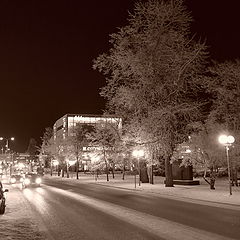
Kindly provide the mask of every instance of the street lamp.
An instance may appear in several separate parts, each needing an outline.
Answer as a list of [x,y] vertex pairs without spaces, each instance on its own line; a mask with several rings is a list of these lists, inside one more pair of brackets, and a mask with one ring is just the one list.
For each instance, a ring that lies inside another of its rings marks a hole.
[[[5,152],[6,153],[10,150],[9,145],[9,141],[13,141],[16,139],[14,137],[8,138],[6,138],[0,137],[0,141],[6,140],[6,142],[5,149],[6,147]],[[12,170],[13,160],[13,155],[10,154],[11,159],[10,160],[10,176],[12,174]],[[3,147],[2,149],[2,154],[3,152]]]
[[229,151],[229,147],[234,143],[235,139],[233,136],[229,135],[228,136],[226,135],[220,135],[218,139],[220,143],[224,145],[226,149],[226,154],[228,167],[228,171],[229,187],[230,195],[232,195],[232,191],[231,178],[230,168]]
[[8,138],[6,138],[0,137],[0,141],[6,140],[6,146],[5,144],[6,149],[5,151],[6,153],[9,149],[10,151],[9,146],[9,141],[13,141],[16,139],[14,137]]
[[[141,149],[137,150],[134,150],[132,154],[133,154],[133,156],[137,158],[138,162],[138,166],[139,178],[139,187],[140,185],[140,166],[139,161],[140,157],[143,157],[144,155],[144,151]],[[136,187],[136,173],[135,175],[135,189]]]

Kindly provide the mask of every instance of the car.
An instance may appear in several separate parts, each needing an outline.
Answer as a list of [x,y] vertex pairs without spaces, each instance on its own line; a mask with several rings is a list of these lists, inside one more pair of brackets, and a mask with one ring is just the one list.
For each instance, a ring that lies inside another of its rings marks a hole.
[[25,188],[29,186],[40,186],[40,185],[42,182],[41,176],[39,174],[35,173],[27,173],[27,175],[26,173],[22,183],[23,188]]
[[0,180],[0,213],[1,215],[5,213],[6,201],[6,194],[5,196],[6,192],[10,191],[7,189],[3,189],[3,186]]
[[19,174],[14,174],[10,176],[10,184],[21,183],[23,182],[23,176]]

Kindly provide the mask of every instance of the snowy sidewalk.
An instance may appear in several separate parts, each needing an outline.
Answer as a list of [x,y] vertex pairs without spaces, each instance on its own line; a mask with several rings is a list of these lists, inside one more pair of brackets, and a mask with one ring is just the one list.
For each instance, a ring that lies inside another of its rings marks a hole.
[[[154,178],[154,184],[145,183],[141,183],[139,187],[138,175],[136,179],[136,189],[135,186],[135,180],[134,176],[126,175],[124,181],[121,174],[116,174],[114,180],[110,174],[109,177],[109,181],[106,180],[106,175],[101,175],[97,178],[95,176],[88,174],[80,174],[77,181],[75,174],[71,173],[69,178],[64,177],[64,178],[53,175],[52,178],[57,179],[61,181],[70,181],[76,183],[83,183],[100,184],[106,186],[120,188],[137,191],[160,195],[164,197],[179,198],[192,201],[196,200],[203,201],[207,204],[211,205],[211,203],[227,204],[240,210],[240,187],[232,186],[232,195],[230,195],[229,190],[229,185],[227,179],[217,179],[216,184],[216,190],[210,190],[209,186],[201,179],[197,179],[200,180],[200,185],[191,186],[175,185],[173,188],[165,187],[164,183],[164,178],[156,176]],[[50,174],[44,177],[51,178]]]

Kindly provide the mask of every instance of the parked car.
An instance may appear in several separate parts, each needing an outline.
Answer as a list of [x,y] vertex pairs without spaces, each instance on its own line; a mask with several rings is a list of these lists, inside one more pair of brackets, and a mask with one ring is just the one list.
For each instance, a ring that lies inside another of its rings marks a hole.
[[40,186],[40,185],[42,182],[41,176],[39,174],[35,173],[27,173],[27,175],[26,173],[22,183],[23,188],[25,188],[29,186]]
[[9,179],[10,184],[21,183],[22,183],[24,178],[23,179],[23,175],[18,174],[14,174],[10,176],[10,181]]
[[1,181],[0,182],[0,214],[4,214],[5,213],[6,203],[6,197],[5,193],[8,192],[8,189],[3,189],[3,187]]

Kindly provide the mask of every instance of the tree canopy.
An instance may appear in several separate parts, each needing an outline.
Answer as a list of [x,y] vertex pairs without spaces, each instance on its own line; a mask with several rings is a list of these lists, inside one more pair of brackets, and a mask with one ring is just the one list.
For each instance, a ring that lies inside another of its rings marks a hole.
[[207,55],[205,44],[195,41],[190,35],[190,24],[192,20],[191,16],[184,5],[182,0],[170,1],[151,0],[146,2],[136,2],[133,14],[129,14],[128,25],[124,27],[120,28],[119,32],[110,35],[110,40],[112,47],[109,52],[101,55],[94,61],[93,67],[105,75],[106,79],[106,84],[101,91],[101,95],[107,99],[107,110],[122,116],[128,132],[132,132],[139,144],[147,144],[151,143],[160,146],[162,154],[166,159],[166,181],[168,186],[172,186],[171,172],[170,167],[170,157],[176,144],[182,142],[188,135],[186,128],[189,123],[203,118],[201,110],[204,104],[201,100],[201,95],[204,90],[201,84],[201,74],[204,69],[205,60]]

